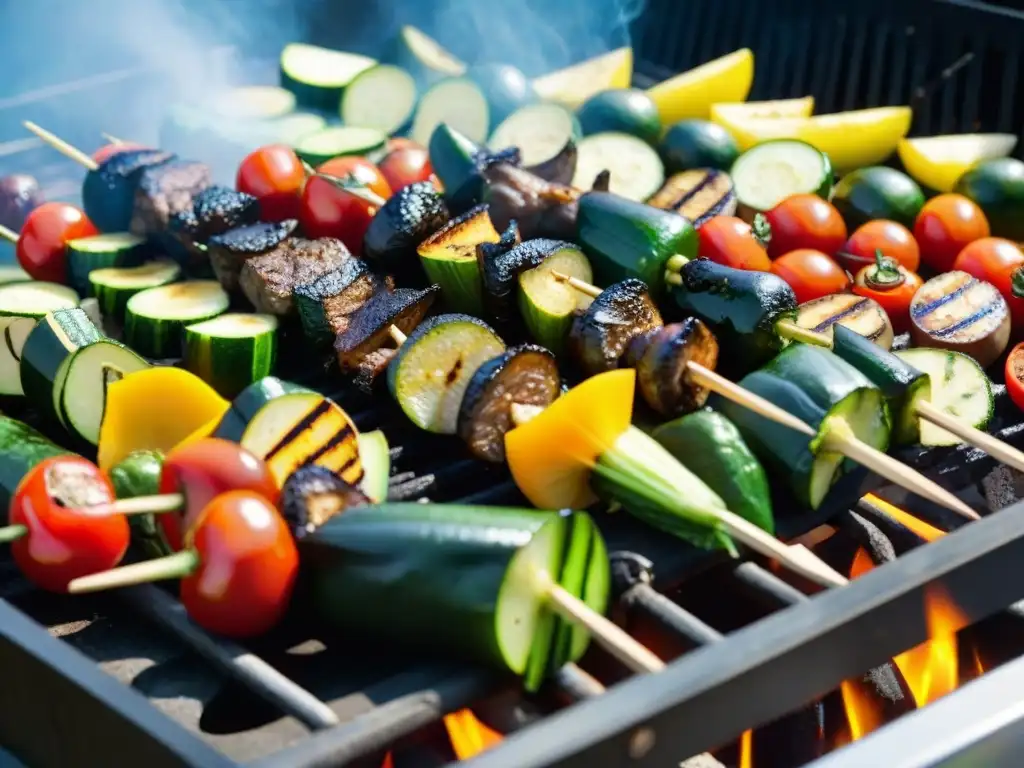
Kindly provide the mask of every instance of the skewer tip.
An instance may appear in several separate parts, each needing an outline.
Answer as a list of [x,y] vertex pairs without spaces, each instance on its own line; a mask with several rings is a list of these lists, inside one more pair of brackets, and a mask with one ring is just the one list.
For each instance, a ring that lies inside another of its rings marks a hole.
[[19,234],[6,226],[0,225],[0,238],[14,244],[18,243]]

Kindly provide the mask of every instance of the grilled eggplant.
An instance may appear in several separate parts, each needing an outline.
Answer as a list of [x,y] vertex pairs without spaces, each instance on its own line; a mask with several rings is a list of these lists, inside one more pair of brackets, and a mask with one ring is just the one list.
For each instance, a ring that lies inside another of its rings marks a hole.
[[983,367],[989,366],[1001,355],[1008,345],[1011,331],[1011,320],[1006,301],[994,286],[961,271],[953,271],[934,277],[918,289],[911,304],[910,313],[912,323],[911,336],[917,345],[962,352],[973,358]]
[[736,212],[737,200],[730,177],[723,171],[712,169],[697,169],[678,173],[668,178],[660,190],[648,200],[647,204],[657,208],[676,212],[693,222],[694,227],[698,228],[710,218],[721,215],[730,216]]
[[433,233],[442,228],[449,220],[449,212],[442,196],[431,182],[417,182],[401,189],[389,198],[373,218],[364,236],[363,247],[363,257],[388,272],[404,277],[422,277],[424,273],[417,257],[417,247]]
[[315,465],[308,465],[299,468],[287,479],[282,489],[280,505],[281,513],[294,537],[300,539],[314,531],[329,520],[351,507],[365,506],[373,503],[359,489],[349,484],[328,468]]
[[88,171],[84,180],[82,193],[83,207],[88,217],[101,232],[118,232],[127,231],[132,222],[135,206],[136,192],[141,174],[148,168],[155,168],[172,161],[174,154],[153,149],[140,149],[115,153],[102,162],[97,169]]
[[489,166],[483,173],[486,183],[482,198],[490,207],[492,217],[497,227],[504,228],[512,221],[516,221],[524,239],[543,237],[565,240],[574,240],[576,232],[577,201],[583,192],[568,185],[546,181],[527,170],[505,163]]
[[852,294],[841,293],[823,297],[804,303],[798,307],[796,321],[799,326],[831,336],[835,325],[842,325],[869,339],[884,349],[890,349],[894,339],[894,332],[892,324],[886,312],[877,302],[872,299]]
[[334,348],[341,371],[359,372],[365,361],[375,366],[383,360],[390,360],[390,355],[377,356],[367,361],[367,356],[392,344],[390,329],[392,325],[406,335],[417,327],[432,305],[441,290],[436,286],[431,286],[425,290],[401,289],[380,292],[375,295],[350,317],[346,329],[336,337]]
[[560,395],[561,385],[558,368],[553,354],[545,348],[530,343],[509,349],[482,364],[472,376],[462,399],[457,424],[457,432],[475,457],[489,462],[503,463],[505,459],[504,435],[514,426],[511,414],[513,404],[531,405],[545,407],[553,402]]
[[578,154],[576,140],[570,136],[560,151],[549,159],[535,165],[523,169],[547,182],[569,186],[575,174]]
[[308,283],[339,268],[352,257],[348,250],[341,241],[333,238],[322,238],[315,240],[292,238],[268,253],[245,260],[240,274],[239,284],[244,294],[259,312],[284,316],[292,314],[295,308],[292,293],[296,286]]
[[170,219],[173,215],[190,209],[196,196],[211,185],[211,172],[207,165],[197,162],[174,160],[158,165],[150,165],[142,170],[135,193],[133,213],[129,231],[140,236],[160,235],[167,231]]
[[351,316],[357,311],[378,291],[388,289],[384,282],[371,272],[364,261],[353,258],[347,260],[336,270],[320,276],[309,282],[298,285],[293,289],[293,299],[306,337],[315,348],[329,347],[336,336],[347,329]]
[[569,338],[569,351],[586,375],[590,376],[618,368],[632,341],[663,325],[662,318],[644,283],[636,279],[628,279],[610,286],[598,295],[586,310],[574,319]]
[[214,185],[205,189],[195,196],[192,206],[176,213],[170,218],[169,229],[190,249],[197,244],[205,244],[213,235],[220,235],[234,229],[254,224],[259,221],[260,212],[258,199],[254,196],[218,185]]
[[222,234],[212,236],[207,243],[207,251],[216,277],[228,292],[238,290],[239,275],[243,264],[247,259],[269,253],[280,246],[293,234],[298,224],[293,218],[279,222],[262,222],[230,230]]
[[689,413],[703,406],[711,392],[697,383],[689,375],[688,364],[692,362],[713,370],[717,364],[719,349],[716,337],[705,324],[696,318],[690,318],[684,321],[652,329],[632,339],[625,357],[626,364],[636,369],[640,392],[645,402],[661,416],[674,417]]

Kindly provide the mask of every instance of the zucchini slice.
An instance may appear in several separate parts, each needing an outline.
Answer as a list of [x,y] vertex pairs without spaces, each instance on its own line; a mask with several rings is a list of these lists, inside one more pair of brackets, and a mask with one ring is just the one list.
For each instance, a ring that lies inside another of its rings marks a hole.
[[359,454],[363,467],[363,479],[361,485],[362,491],[375,503],[381,503],[386,500],[390,481],[390,473],[391,465],[389,444],[385,435],[380,429],[361,433],[357,436]]
[[389,62],[403,67],[416,77],[418,84],[426,84],[448,76],[460,76],[466,73],[466,65],[432,38],[417,28],[409,25],[403,25],[396,36],[388,46],[388,54],[382,58]]
[[714,216],[733,216],[738,204],[731,178],[723,171],[712,169],[685,170],[668,178],[662,188],[649,199],[648,204],[657,208],[674,211],[689,219],[697,229]]
[[891,349],[894,338],[894,329],[886,312],[875,300],[854,294],[838,293],[800,304],[797,310],[796,323],[801,327],[831,336],[836,325],[841,325],[867,338],[885,350]]
[[486,94],[476,82],[466,77],[452,77],[441,80],[425,91],[416,109],[409,138],[426,147],[436,128],[444,123],[480,145],[486,140],[490,126],[490,109]]
[[249,386],[238,395],[214,432],[214,436],[237,442],[265,461],[280,486],[300,467],[311,464],[324,467],[334,472],[351,485],[358,485],[363,480],[363,470],[358,447],[358,431],[346,412],[328,398],[299,386],[269,376]]
[[198,280],[172,284],[149,289],[136,294],[129,299],[126,306],[125,339],[130,346],[147,357],[158,359],[178,357],[182,354],[183,330],[185,326],[215,317],[225,312],[229,304],[229,297],[218,282],[210,280]]
[[71,355],[66,362],[60,386],[60,419],[69,431],[91,445],[98,445],[100,430],[105,408],[107,386],[129,374],[148,368],[150,364],[123,344],[108,338],[101,338],[83,346]]
[[142,237],[126,232],[121,233],[108,233],[70,240],[66,245],[68,278],[71,285],[81,296],[92,296],[92,287],[90,273],[98,269],[133,266],[141,262],[146,241]]
[[407,71],[397,66],[380,64],[363,71],[353,78],[342,95],[340,109],[341,119],[345,125],[374,128],[390,135],[402,128],[411,120],[417,101],[417,89],[415,80]]
[[815,194],[827,200],[831,192],[833,184],[833,170],[828,156],[806,142],[793,139],[776,139],[762,142],[740,155],[732,166],[730,173],[740,206],[755,212],[771,210],[784,199],[796,194],[806,193]]
[[[18,396],[25,393],[22,381],[21,364],[23,349],[28,337],[39,319],[52,311],[75,308],[79,302],[78,295],[71,289],[58,284],[38,281],[8,283],[0,286],[0,395]],[[52,408],[48,408],[43,412],[49,412]]]
[[417,250],[429,281],[439,286],[449,309],[479,316],[483,311],[482,282],[481,270],[477,256],[477,245],[500,242],[501,237],[492,222],[486,205],[479,205],[450,221],[443,227],[421,243]]
[[643,202],[658,192],[665,180],[664,166],[656,150],[643,140],[629,134],[614,132],[603,132],[584,137],[578,144],[576,169],[571,186],[581,189],[590,189],[598,175],[605,171],[610,171],[609,191],[628,199]]
[[34,318],[8,316],[0,318],[0,395],[15,396],[23,395],[24,391],[21,378],[21,361],[25,342],[38,321]]
[[[563,351],[575,314],[585,309],[592,303],[592,298],[553,276],[556,271],[590,284],[594,279],[589,260],[577,246],[567,242],[547,241],[553,243],[540,265],[519,273],[519,308],[526,326],[532,338],[558,355]],[[533,240],[517,247],[521,248],[543,241]]]
[[28,472],[43,460],[56,456],[74,455],[25,423],[0,414],[0,509],[8,510],[12,498],[18,485]]
[[[898,358],[924,374],[931,382],[931,403],[942,411],[975,428],[985,430],[994,415],[994,397],[990,380],[980,365],[972,358],[962,353],[945,350],[918,348],[903,350],[896,353]],[[946,446],[960,444],[961,439],[926,420],[920,420],[920,443],[926,446]]]
[[446,314],[431,318],[415,329],[404,342],[388,369],[389,388],[402,409],[415,425],[427,431],[443,434],[455,434],[461,403],[472,376],[483,363],[504,351],[504,344],[491,328],[475,317],[459,314]]
[[311,108],[333,113],[338,109],[343,90],[357,75],[375,64],[375,60],[365,56],[337,51],[303,43],[290,43],[283,48],[280,58],[280,74],[281,86],[295,94],[298,103]]
[[339,156],[356,155],[364,156],[384,147],[388,137],[384,132],[375,127],[346,126],[330,127],[303,137],[294,144],[295,152],[302,160],[315,167],[320,165],[331,159]]
[[488,141],[488,146],[495,151],[516,147],[519,151],[524,166],[533,166],[543,163],[558,155],[570,141],[578,141],[582,135],[579,122],[573,113],[561,105],[550,103],[538,103],[522,107],[511,114],[495,128]]
[[89,275],[92,292],[96,297],[103,317],[113,319],[119,324],[123,323],[128,300],[138,292],[176,282],[181,274],[181,267],[177,263],[167,260],[157,260],[135,267],[116,267],[93,270]]
[[274,315],[242,313],[230,313],[184,327],[185,368],[203,379],[224,397],[231,398],[253,383],[271,374],[276,358],[278,320]]
[[2,265],[0,268],[0,285],[5,285],[9,283],[20,282],[27,282],[33,280],[21,267],[10,265]]

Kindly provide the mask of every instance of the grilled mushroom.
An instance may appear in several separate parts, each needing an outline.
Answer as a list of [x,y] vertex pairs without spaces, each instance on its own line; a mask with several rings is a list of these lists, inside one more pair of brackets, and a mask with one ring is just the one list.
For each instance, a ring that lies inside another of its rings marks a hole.
[[695,227],[699,227],[712,217],[721,215],[730,216],[736,212],[737,200],[730,177],[723,171],[712,169],[698,169],[685,171],[669,177],[660,190],[648,200],[648,204],[661,209],[674,211],[692,221]]
[[379,266],[385,271],[405,276],[422,276],[423,272],[416,250],[420,243],[445,225],[449,218],[449,212],[442,196],[431,182],[418,182],[404,187],[387,200],[371,221],[363,240],[363,257]]
[[425,290],[399,289],[392,292],[384,291],[375,295],[350,317],[346,329],[336,337],[334,348],[341,371],[360,372],[360,366],[370,354],[392,344],[390,327],[393,325],[407,335],[418,325],[430,308],[439,293],[438,286],[431,286]]
[[716,337],[705,324],[696,318],[690,318],[682,322],[651,329],[633,338],[626,353],[625,364],[636,369],[640,392],[647,404],[656,412],[667,417],[679,416],[702,407],[708,398],[709,390],[696,384],[688,373],[688,363],[693,362],[713,370],[717,363],[719,349]]
[[333,238],[322,238],[315,240],[291,238],[268,253],[250,258],[243,263],[239,278],[239,284],[244,294],[258,311],[283,316],[291,314],[294,310],[292,292],[297,285],[304,284],[341,267],[352,256],[341,241]]
[[575,237],[576,203],[582,192],[570,186],[546,181],[529,171],[507,163],[498,163],[488,167],[482,172],[486,183],[483,195],[484,201],[489,204],[492,219],[498,229],[505,229],[513,219],[518,223],[522,237],[528,239],[547,237],[564,240],[571,240]]
[[230,230],[222,234],[211,236],[207,244],[207,252],[216,277],[228,292],[237,290],[239,276],[243,263],[249,258],[268,253],[278,247],[285,241],[292,236],[298,224],[296,220],[290,219],[275,223],[262,222]]
[[494,463],[502,463],[505,459],[504,434],[514,427],[511,414],[512,404],[532,405],[546,407],[560,395],[561,383],[554,355],[546,349],[536,345],[526,344],[510,349],[482,364],[473,375],[463,397],[458,418],[457,431],[475,457]]
[[633,339],[663,325],[662,318],[649,293],[647,287],[642,281],[631,278],[608,287],[597,296],[586,310],[574,319],[569,338],[569,350],[586,375],[593,375],[618,368],[623,356]]
[[391,289],[390,279],[382,280],[372,273],[364,261],[354,258],[346,260],[338,269],[317,277],[309,282],[298,285],[293,289],[293,299],[307,339],[317,348],[329,346],[336,336],[347,328],[350,317],[364,305],[378,291]]
[[290,475],[282,488],[280,505],[281,513],[294,537],[299,539],[312,532],[332,518],[349,508],[368,505],[373,502],[358,489],[346,482],[328,468],[315,465],[307,465],[300,468]]

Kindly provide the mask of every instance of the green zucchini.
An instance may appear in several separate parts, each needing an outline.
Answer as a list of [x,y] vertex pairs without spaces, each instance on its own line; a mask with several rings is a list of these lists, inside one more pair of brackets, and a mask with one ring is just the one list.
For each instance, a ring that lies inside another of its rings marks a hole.
[[548,664],[532,663],[531,656],[549,656],[554,626],[537,574],[561,574],[568,520],[555,513],[505,508],[410,503],[351,509],[299,541],[300,557],[309,575],[314,604],[324,619],[340,627],[420,648],[425,646],[460,660],[470,659],[526,677],[531,688],[538,682],[534,669]]
[[814,194],[828,200],[833,184],[833,170],[827,155],[808,143],[793,139],[775,139],[759,143],[740,155],[732,165],[729,174],[734,182],[736,195],[741,208],[751,214],[770,210],[787,197],[798,194]]
[[764,470],[745,442],[736,426],[720,413],[705,408],[657,427],[651,434],[665,448],[722,498],[727,508],[770,533],[774,533],[774,524],[769,483]]
[[697,234],[690,222],[674,212],[662,210],[606,192],[590,192],[580,197],[577,221],[577,240],[589,258],[594,275],[599,285],[608,285],[632,277],[646,282],[655,298],[664,295],[666,266],[670,258],[678,254],[687,259],[696,259],[698,250]]
[[764,463],[769,472],[776,473],[788,485],[798,502],[816,510],[844,469],[844,457],[823,447],[828,434],[845,422],[855,436],[871,446],[883,451],[888,447],[890,435],[889,415],[882,393],[865,375],[828,350],[797,343],[789,346],[767,365],[743,378],[740,385],[796,416],[817,430],[817,436],[813,438],[783,427],[741,406],[728,402],[722,403],[722,412],[735,423],[748,446]]
[[64,455],[73,455],[73,453],[57,445],[39,432],[22,422],[0,415],[0,510],[6,518],[11,499],[17,487],[26,474],[39,463],[48,458]]
[[919,185],[905,173],[885,166],[874,166],[857,170],[845,175],[835,187],[832,202],[843,218],[850,233],[869,221],[880,219],[896,221],[912,230],[916,219],[925,202],[925,196]]
[[11,396],[19,396],[24,394],[21,378],[21,360],[25,342],[38,321],[34,318],[8,316],[0,318],[0,395]]
[[68,278],[70,285],[83,296],[92,296],[90,273],[98,269],[134,266],[141,262],[146,241],[145,238],[126,232],[120,233],[108,233],[75,239],[68,241],[66,247]]
[[483,295],[481,269],[477,256],[477,245],[500,242],[500,237],[491,220],[486,205],[480,205],[453,219],[420,244],[417,251],[429,282],[440,286],[447,307],[451,310],[476,315],[483,314]]
[[697,169],[729,171],[739,154],[738,147],[734,138],[725,128],[711,121],[691,119],[678,122],[668,128],[661,140],[659,151],[669,173],[674,174]]
[[234,397],[246,387],[272,373],[276,357],[278,319],[272,315],[244,313],[230,313],[184,327],[185,348],[184,361],[185,368],[203,379],[224,397]]
[[0,268],[0,285],[5,285],[9,283],[22,282],[28,282],[33,279],[20,267],[11,265],[2,265]]
[[1024,162],[1016,158],[986,159],[966,171],[957,182],[954,191],[971,199],[983,210],[991,226],[991,234],[1018,242],[1024,239],[1024,226],[1021,222],[1021,217],[1024,212]]
[[360,73],[377,63],[369,57],[337,51],[302,43],[290,43],[283,48],[280,58],[280,85],[295,94],[299,104],[334,114],[339,108],[341,96],[346,86]]
[[421,88],[444,77],[459,76],[465,73],[466,65],[445,49],[436,41],[415,27],[404,25],[386,47],[382,60],[401,66],[412,74]]
[[229,304],[229,297],[218,282],[210,280],[197,280],[160,286],[142,291],[132,296],[126,304],[125,339],[130,346],[145,356],[158,359],[178,357],[182,354],[183,342],[183,330],[185,326],[215,317],[225,312]]
[[[146,450],[133,452],[111,469],[108,474],[115,491],[116,498],[123,499],[158,494],[164,457],[161,452]],[[158,524],[154,514],[138,514],[127,517],[132,528],[132,540],[140,545],[149,557],[161,557],[173,553],[173,549],[164,536],[162,527]]]
[[627,133],[615,132],[603,132],[586,136],[578,143],[576,166],[571,185],[581,190],[591,188],[598,176],[607,171],[610,175],[607,189],[616,196],[640,204],[658,191],[665,181],[665,169],[657,152],[648,142]]
[[303,387],[269,376],[246,387],[234,400],[214,431],[213,436],[237,442],[265,461],[280,486],[298,467],[310,464],[322,466],[336,473],[350,485],[359,486],[364,474],[358,447],[358,433],[348,414],[331,400]]
[[[895,355],[913,370],[918,371],[931,381],[930,404],[962,422],[981,430],[987,427],[994,415],[995,401],[990,380],[976,360],[962,353],[938,349],[917,348],[898,351]],[[962,443],[961,439],[926,420],[920,420],[920,443],[926,446],[947,446]]]
[[[77,308],[56,310],[32,326],[20,349],[20,375],[21,387],[32,404],[44,415],[61,422],[61,401],[68,360],[78,350],[103,338],[102,334],[82,309]],[[97,405],[102,406],[102,399]]]
[[357,435],[357,442],[359,454],[363,467],[363,479],[361,483],[361,489],[374,503],[383,503],[387,497],[390,479],[390,459],[389,446],[385,435],[380,429],[369,432],[364,432]]
[[181,267],[175,262],[164,260],[156,260],[137,267],[116,267],[94,270],[88,275],[92,293],[98,301],[101,313],[106,318],[111,318],[119,324],[123,324],[128,300],[136,294],[142,291],[175,282],[181,276]]
[[[880,389],[888,405],[893,422],[893,443],[900,445],[915,444],[921,442],[922,423],[916,411],[918,401],[932,401],[933,384],[929,375],[904,361],[901,357],[886,350],[859,333],[837,323],[833,331],[833,352],[862,373],[876,386]],[[937,352],[938,359],[945,359],[947,353]]]
[[427,431],[443,434],[455,434],[462,399],[473,375],[482,364],[504,351],[504,344],[491,328],[477,318],[459,314],[444,314],[428,319],[409,335],[388,367],[388,386],[404,412],[415,425]]
[[353,155],[365,155],[384,147],[388,137],[384,132],[376,128],[347,125],[329,127],[300,139],[295,143],[294,150],[301,159],[314,167],[318,166],[335,157]]
[[78,293],[65,286],[41,281],[13,282],[0,285],[0,395],[18,396],[25,393],[22,382],[21,363],[24,346],[37,321],[51,311],[70,309],[77,307],[79,303]]
[[344,125],[376,128],[387,135],[395,133],[409,124],[416,106],[418,94],[415,80],[409,72],[398,66],[379,64],[363,71],[354,77],[346,87],[341,99],[340,114]]
[[553,272],[558,272],[588,283],[592,282],[593,276],[589,261],[584,253],[571,243],[532,240],[520,246],[543,242],[549,242],[553,244],[540,264],[518,274],[518,286],[519,309],[525,325],[532,338],[558,355],[563,351],[575,314],[590,305],[592,298],[554,277]]
[[582,104],[575,113],[583,133],[587,136],[607,132],[615,132],[627,134],[638,138],[651,145],[657,145],[662,133],[662,124],[655,101],[643,90],[632,88],[621,88],[600,91]]

